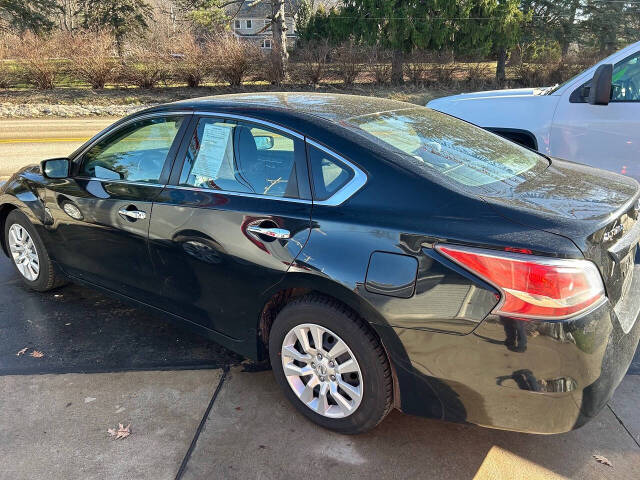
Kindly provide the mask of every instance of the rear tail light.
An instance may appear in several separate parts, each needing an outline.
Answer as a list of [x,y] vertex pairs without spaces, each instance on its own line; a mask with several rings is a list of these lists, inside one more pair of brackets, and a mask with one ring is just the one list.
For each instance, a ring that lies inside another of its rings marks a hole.
[[481,249],[444,245],[440,245],[435,248],[446,257],[498,288],[502,295],[501,301],[494,310],[495,314],[512,317],[560,320],[575,316],[601,303],[606,298],[602,278],[595,264],[587,260],[555,259],[523,254],[495,252]]

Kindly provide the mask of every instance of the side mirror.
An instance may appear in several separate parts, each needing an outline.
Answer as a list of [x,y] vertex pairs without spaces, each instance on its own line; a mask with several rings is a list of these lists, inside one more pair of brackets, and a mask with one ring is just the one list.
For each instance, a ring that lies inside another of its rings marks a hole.
[[256,144],[256,148],[259,150],[268,150],[274,147],[274,138],[270,136],[255,136],[254,140]]
[[595,71],[589,90],[588,99],[588,103],[594,105],[608,105],[611,97],[613,66],[612,64],[602,64]]
[[45,178],[56,179],[61,179],[69,177],[70,163],[69,159],[65,158],[58,158],[54,159],[45,160],[41,162],[41,169],[42,173]]

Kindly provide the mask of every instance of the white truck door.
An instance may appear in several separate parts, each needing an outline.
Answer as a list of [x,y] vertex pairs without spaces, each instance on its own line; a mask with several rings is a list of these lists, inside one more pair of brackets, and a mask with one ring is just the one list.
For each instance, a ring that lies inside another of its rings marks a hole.
[[584,82],[570,88],[563,93],[553,120],[550,137],[550,147],[551,155],[557,157],[628,175],[640,180],[640,51],[637,51],[614,64],[611,99],[609,105],[591,105],[583,95]]

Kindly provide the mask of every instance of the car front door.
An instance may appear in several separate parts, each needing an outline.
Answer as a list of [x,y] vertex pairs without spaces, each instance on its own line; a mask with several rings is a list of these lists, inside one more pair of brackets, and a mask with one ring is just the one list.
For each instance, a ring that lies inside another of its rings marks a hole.
[[577,88],[568,89],[562,96],[553,120],[550,139],[550,149],[553,156],[628,175],[640,181],[640,52],[636,52],[614,64],[611,99],[608,105],[590,105],[583,95],[583,85]]
[[50,229],[55,258],[67,274],[77,278],[152,304],[157,291],[147,245],[148,228],[152,213],[152,203],[166,183],[182,132],[186,129],[189,115],[145,115],[116,127],[97,140],[73,160],[71,178],[52,183],[47,193],[47,206],[52,218]]
[[254,315],[263,306],[265,291],[280,282],[308,239],[311,220],[311,200],[304,140],[299,134],[266,123],[216,116],[202,116],[194,120],[191,131],[186,134],[170,183],[155,201],[149,235],[151,253],[155,268],[162,281],[163,309],[239,341],[255,331],[258,318]]

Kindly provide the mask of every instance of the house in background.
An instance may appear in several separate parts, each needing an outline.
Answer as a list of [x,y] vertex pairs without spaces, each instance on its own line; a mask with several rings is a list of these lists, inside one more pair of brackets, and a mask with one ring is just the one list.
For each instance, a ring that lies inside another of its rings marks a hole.
[[[259,46],[264,50],[270,50],[272,47],[272,31],[270,26],[271,6],[270,2],[264,0],[257,3],[247,0],[242,5],[233,18],[231,27],[233,32],[237,37],[255,42]],[[295,44],[297,37],[295,29],[295,20],[294,7],[297,0],[290,0],[285,2],[285,21],[287,29],[286,33],[287,39],[287,46],[290,47]]]

